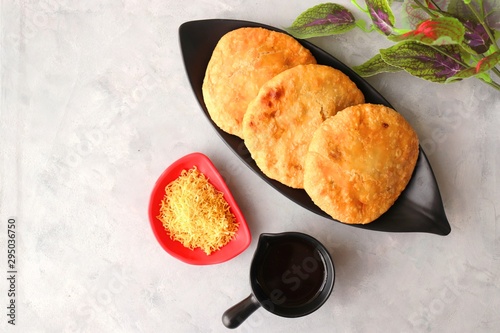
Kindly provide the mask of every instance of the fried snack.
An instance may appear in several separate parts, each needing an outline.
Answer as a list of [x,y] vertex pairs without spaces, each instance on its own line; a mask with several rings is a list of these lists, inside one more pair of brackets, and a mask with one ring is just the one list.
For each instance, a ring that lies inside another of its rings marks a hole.
[[160,213],[157,217],[161,222],[172,240],[178,241],[184,246],[192,250],[199,248],[208,255],[226,245],[235,237],[239,226],[234,215],[230,210],[229,205],[225,199],[223,193],[219,191],[209,182],[207,177],[195,167],[188,170],[183,170],[178,178],[167,185],[165,189],[165,194],[160,207]]
[[267,176],[293,188],[303,188],[304,161],[310,141],[315,131],[325,119],[335,114],[346,107],[364,102],[364,95],[348,77],[340,71],[328,66],[313,64],[296,66],[279,74],[263,85],[258,95],[249,105],[243,121],[243,131],[245,143],[257,165]]
[[262,28],[242,28],[229,32],[220,39],[214,50],[208,65],[202,87],[204,101],[211,118],[221,129],[229,133],[242,137],[242,119],[249,103],[257,94],[262,85],[277,74],[287,69],[300,64],[317,63],[313,55],[296,40],[290,36],[283,33],[276,32]]
[[309,147],[305,163],[304,188],[316,205],[337,220],[352,224],[365,224],[373,221],[389,209],[409,182],[419,154],[419,146],[417,134],[403,117],[392,109],[381,105],[363,104],[347,108],[324,122],[315,133]]

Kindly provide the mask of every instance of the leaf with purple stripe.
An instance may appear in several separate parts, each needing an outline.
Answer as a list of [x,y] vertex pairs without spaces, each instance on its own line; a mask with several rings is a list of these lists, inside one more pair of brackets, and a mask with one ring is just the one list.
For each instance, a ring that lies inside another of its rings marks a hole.
[[[404,0],[403,3],[401,12],[402,12],[401,20],[403,25],[409,26],[410,28],[415,29],[421,22],[431,18],[428,11],[419,6],[414,0]],[[447,7],[450,0],[426,0],[425,3],[430,9],[434,9],[439,8],[443,9]]]
[[391,35],[393,31],[395,20],[393,13],[387,0],[365,0],[367,6],[368,12],[376,29],[386,35]]
[[325,3],[310,8],[298,16],[291,26],[285,30],[293,36],[300,39],[338,34],[344,33],[356,27],[354,15],[345,7],[341,5],[332,3]]
[[464,24],[466,30],[464,36],[464,41],[472,50],[478,54],[481,54],[487,52],[489,48],[492,44],[492,42],[487,32],[482,24],[472,21],[467,20]]
[[500,51],[498,51],[480,60],[476,66],[465,69],[459,72],[452,77],[450,77],[448,81],[459,79],[463,79],[481,74],[493,69],[496,65],[500,63]]
[[447,8],[447,12],[460,19],[465,20],[479,22],[478,18],[475,13],[480,14],[480,18],[484,19],[487,25],[492,29],[496,30],[500,30],[500,0],[490,0],[472,1],[468,4],[463,0],[451,0]]
[[412,41],[402,42],[386,49],[379,50],[383,60],[390,65],[401,68],[413,75],[429,81],[445,83],[448,78],[455,76],[458,73],[466,68],[463,63],[460,53],[460,49],[457,45],[431,46]]

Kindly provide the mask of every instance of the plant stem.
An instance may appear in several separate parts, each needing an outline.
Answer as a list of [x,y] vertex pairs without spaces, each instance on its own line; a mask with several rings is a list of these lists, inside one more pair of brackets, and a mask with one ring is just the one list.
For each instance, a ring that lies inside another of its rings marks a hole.
[[360,10],[363,12],[368,13],[368,8],[365,8],[365,9],[360,6],[357,2],[356,0],[351,0],[351,3],[355,6]]
[[396,28],[392,28],[394,33],[401,35],[409,32],[413,30],[410,29],[406,29]]
[[500,91],[500,84],[496,83],[495,81],[490,81],[492,82],[485,81],[485,80],[480,78],[481,81],[489,85],[499,91]]
[[416,0],[415,1],[415,3],[424,11],[430,16],[435,18],[436,16],[437,18],[437,15],[433,13],[432,12],[429,8],[423,5],[420,1]]
[[493,73],[495,73],[499,78],[500,76],[500,70],[498,68],[494,67],[492,69]]
[[439,7],[437,3],[433,0],[430,0],[431,3],[435,6],[438,11],[442,12],[441,8]]
[[355,21],[355,25],[361,30],[366,33],[368,33],[374,30],[374,29],[373,25],[368,26],[366,22],[364,20],[360,19]]

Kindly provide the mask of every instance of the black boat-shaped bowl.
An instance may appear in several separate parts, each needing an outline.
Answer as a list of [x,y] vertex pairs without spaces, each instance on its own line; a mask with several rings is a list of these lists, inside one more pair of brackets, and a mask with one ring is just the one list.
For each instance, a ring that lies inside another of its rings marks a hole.
[[[284,31],[267,25],[246,21],[222,19],[209,19],[183,23],[179,29],[180,44],[187,75],[195,95],[205,115],[223,140],[244,163],[266,181],[271,186],[294,202],[319,215],[337,222],[315,205],[304,190],[291,188],[267,177],[258,167],[253,160],[242,139],[223,131],[211,120],[205,105],[202,92],[202,86],[206,68],[216,44],[223,35],[230,31],[243,27],[261,27],[280,32]],[[416,167],[409,183],[398,199],[390,209],[376,220],[368,224],[348,224],[354,227],[365,229],[389,232],[423,232],[441,235],[446,235],[450,233],[451,229],[445,213],[439,189],[429,162],[421,147]],[[347,74],[364,94],[367,103],[380,104],[392,107],[386,99],[382,96],[369,84],[351,69],[323,50],[307,41],[299,40],[301,44],[310,50],[319,64],[329,65]]]

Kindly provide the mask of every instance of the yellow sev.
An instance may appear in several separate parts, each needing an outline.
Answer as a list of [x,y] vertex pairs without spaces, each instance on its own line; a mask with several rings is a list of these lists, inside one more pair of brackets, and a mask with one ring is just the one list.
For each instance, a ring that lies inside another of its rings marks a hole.
[[161,203],[160,213],[158,217],[169,234],[171,239],[181,242],[186,247],[190,249],[200,248],[208,255],[224,246],[235,236],[238,226],[235,216],[231,212],[222,192],[215,189],[213,185],[209,183],[207,178],[195,166],[188,170],[183,170],[178,178],[166,186],[164,198]]

